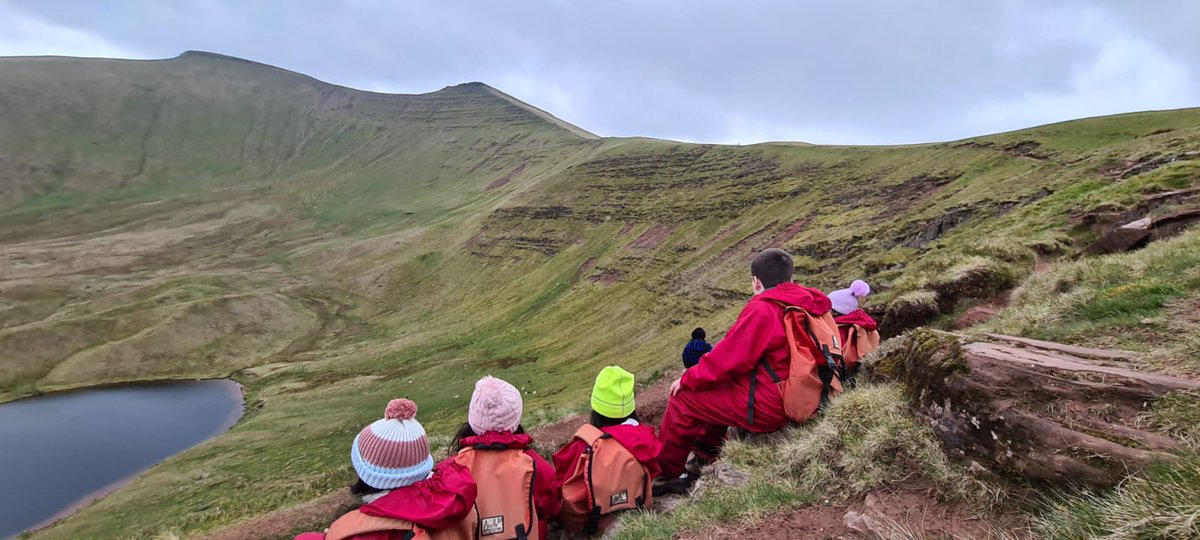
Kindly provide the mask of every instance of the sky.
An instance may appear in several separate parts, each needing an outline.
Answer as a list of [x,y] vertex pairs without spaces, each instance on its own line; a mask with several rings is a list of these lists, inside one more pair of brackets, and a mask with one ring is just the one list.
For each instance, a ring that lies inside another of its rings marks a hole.
[[1200,0],[795,0],[791,1],[667,0],[294,0],[290,1],[242,0],[0,0],[0,56],[57,55],[151,59],[173,57],[188,49],[216,52],[271,64],[345,86],[382,92],[421,93],[464,82],[482,81],[601,136],[652,136],[685,141],[738,144],[783,140],[830,144],[903,144],[957,139],[1077,118],[1143,110],[1200,106]]

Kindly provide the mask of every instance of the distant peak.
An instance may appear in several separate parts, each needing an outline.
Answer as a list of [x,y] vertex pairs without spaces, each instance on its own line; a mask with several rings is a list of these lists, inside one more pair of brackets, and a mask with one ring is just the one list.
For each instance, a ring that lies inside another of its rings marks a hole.
[[256,64],[260,63],[237,57],[212,52],[193,50],[187,50],[178,56],[179,59],[201,57],[235,61]]
[[579,137],[586,139],[599,139],[600,137],[577,126],[561,119],[548,112],[527,103],[515,97],[505,93],[495,88],[480,82],[474,82],[457,85],[457,87],[476,88],[484,90],[491,94],[533,114],[538,117],[570,132]]

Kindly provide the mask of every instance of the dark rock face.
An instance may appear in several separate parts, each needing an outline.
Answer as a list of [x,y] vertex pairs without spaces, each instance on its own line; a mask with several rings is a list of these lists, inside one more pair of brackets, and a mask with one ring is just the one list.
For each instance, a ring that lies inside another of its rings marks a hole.
[[1099,239],[1084,249],[1083,254],[1088,255],[1113,253],[1129,251],[1143,247],[1150,242],[1175,236],[1200,220],[1200,187],[1145,195],[1142,202],[1127,210],[1109,207],[1098,208],[1076,218],[1079,224],[1090,228],[1099,235]]

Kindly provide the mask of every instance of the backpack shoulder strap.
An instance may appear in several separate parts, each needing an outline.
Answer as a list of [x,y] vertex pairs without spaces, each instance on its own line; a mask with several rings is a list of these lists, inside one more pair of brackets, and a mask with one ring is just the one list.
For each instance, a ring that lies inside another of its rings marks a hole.
[[594,446],[597,441],[602,438],[605,438],[606,434],[598,428],[590,424],[585,423],[578,429],[574,435],[574,437],[584,442],[590,446]]
[[326,534],[326,540],[343,540],[364,534],[375,532],[398,530],[414,532],[414,524],[407,521],[395,519],[371,516],[364,514],[357,509],[342,516],[333,523]]

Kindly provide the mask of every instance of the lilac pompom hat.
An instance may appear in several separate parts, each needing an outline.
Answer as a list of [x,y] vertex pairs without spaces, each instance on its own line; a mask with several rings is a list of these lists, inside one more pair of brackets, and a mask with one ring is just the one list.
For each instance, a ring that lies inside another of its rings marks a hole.
[[851,284],[849,288],[837,290],[827,294],[831,301],[833,310],[841,314],[848,314],[859,309],[859,298],[863,298],[869,295],[871,291],[869,284],[862,280],[854,280]]

